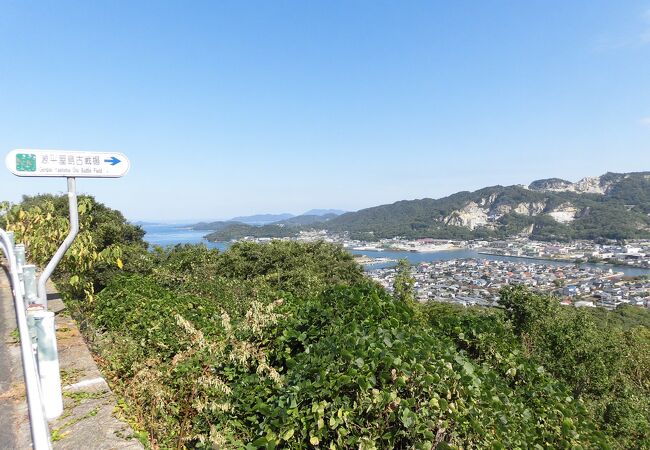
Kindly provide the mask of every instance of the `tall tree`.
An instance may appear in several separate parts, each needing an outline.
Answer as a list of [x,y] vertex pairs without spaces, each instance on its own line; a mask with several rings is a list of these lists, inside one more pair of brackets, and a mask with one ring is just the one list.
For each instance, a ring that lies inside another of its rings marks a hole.
[[414,290],[415,280],[411,273],[411,266],[407,259],[400,259],[398,262],[396,270],[397,270],[393,285],[393,289],[395,298],[401,301],[408,302],[414,301]]

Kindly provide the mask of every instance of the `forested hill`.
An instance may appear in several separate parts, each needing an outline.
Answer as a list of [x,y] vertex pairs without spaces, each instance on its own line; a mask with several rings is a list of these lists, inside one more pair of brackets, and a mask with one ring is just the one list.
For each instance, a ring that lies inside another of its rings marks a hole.
[[597,177],[587,177],[575,183],[557,178],[538,180],[527,186],[491,186],[472,192],[464,191],[439,199],[406,200],[347,213],[337,216],[323,216],[313,221],[314,216],[301,216],[259,227],[237,223],[220,223],[207,238],[213,241],[237,239],[245,236],[260,237],[287,237],[297,235],[300,230],[323,229],[334,232],[349,232],[351,237],[368,240],[400,236],[410,238],[477,239],[523,235],[542,240],[650,238],[650,172],[623,173],[610,173]]
[[347,231],[358,237],[368,239],[401,236],[416,238],[426,237],[443,238],[470,238],[499,237],[522,234],[541,239],[589,239],[606,238],[613,239],[650,237],[650,171],[624,174],[610,173],[597,177],[586,178],[575,183],[555,178],[535,181],[528,186],[498,186],[488,187],[472,192],[461,192],[439,199],[419,199],[374,207],[342,215],[326,223],[325,227],[332,231]]

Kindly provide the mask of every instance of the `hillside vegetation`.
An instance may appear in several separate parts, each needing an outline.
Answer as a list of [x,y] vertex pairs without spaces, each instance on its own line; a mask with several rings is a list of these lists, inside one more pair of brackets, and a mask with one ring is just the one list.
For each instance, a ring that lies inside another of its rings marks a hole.
[[192,228],[196,230],[210,230],[211,232],[205,238],[210,241],[228,241],[241,238],[246,236],[253,237],[269,237],[274,238],[291,237],[296,236],[301,229],[310,229],[316,227],[320,227],[337,216],[336,214],[329,213],[321,215],[302,215],[260,226],[249,224],[230,222],[217,222],[196,224]]
[[427,237],[464,239],[491,237],[501,237],[523,234],[538,239],[566,240],[571,239],[622,239],[650,237],[650,171],[625,174],[609,173],[597,178],[582,180],[575,184],[560,179],[538,180],[527,187],[517,186],[494,186],[471,192],[462,192],[440,199],[427,199],[406,201],[370,208],[340,216],[327,224],[327,228],[332,231],[349,231],[359,238],[372,239],[402,236],[414,238]]
[[[650,319],[644,310],[628,308],[611,312],[559,307],[557,299],[514,286],[502,291],[501,309],[460,308],[438,303],[420,305],[409,300],[408,282],[402,283],[395,298],[366,278],[360,266],[340,247],[322,243],[273,242],[263,245],[240,242],[223,253],[200,246],[183,246],[147,251],[140,238],[141,230],[126,223],[121,215],[86,197],[82,208],[83,242],[69,252],[56,278],[114,390],[123,398],[121,412],[141,430],[143,438],[151,448],[405,448],[602,448],[627,449],[650,448]],[[37,251],[37,245],[66,230],[64,211],[53,207],[56,197],[32,197],[0,214],[1,226],[16,230],[18,239],[28,242],[29,258],[42,265],[49,256]],[[131,238],[117,239],[113,232]]]

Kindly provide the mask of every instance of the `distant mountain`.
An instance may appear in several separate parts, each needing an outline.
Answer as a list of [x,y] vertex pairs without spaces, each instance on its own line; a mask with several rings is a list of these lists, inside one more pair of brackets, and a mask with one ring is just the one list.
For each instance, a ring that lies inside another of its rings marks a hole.
[[310,216],[314,215],[318,216],[333,215],[337,216],[345,213],[346,211],[335,209],[312,209],[302,214],[302,216]]
[[524,235],[539,239],[611,239],[650,238],[650,172],[625,173],[608,173],[599,177],[587,177],[575,183],[555,178],[535,181],[528,186],[496,186],[484,188],[473,192],[460,192],[441,199],[424,199],[398,202],[344,214],[327,222],[324,227],[331,231],[348,231],[355,237],[369,239],[388,238],[396,236],[419,238],[427,237],[468,239],[475,238],[496,238],[515,235]]
[[272,224],[295,227],[308,225],[325,222],[345,212],[341,210],[329,209],[312,209],[304,214],[297,216],[289,213],[277,214],[262,214],[247,216],[238,216],[226,221],[202,222],[191,226],[192,229],[196,230],[217,231],[232,225],[236,227],[232,229],[244,230],[236,225],[243,224],[255,226],[262,226]]
[[304,226],[317,224],[326,222],[332,219],[337,217],[339,215],[332,213],[317,215],[314,214],[310,215],[305,214],[303,215],[297,216],[284,220],[272,223],[273,225],[296,226]]
[[207,235],[206,239],[210,241],[227,241],[244,237],[269,237],[273,238],[290,237],[296,236],[301,230],[317,228],[323,228],[324,224],[330,220],[338,216],[334,214],[327,214],[323,215],[304,215],[296,216],[283,220],[260,226],[256,225],[245,224],[240,222],[221,222],[222,227],[213,229],[213,232]]
[[252,225],[264,225],[284,220],[295,217],[295,215],[288,213],[284,213],[280,214],[260,214],[248,216],[240,216],[232,218],[227,222],[238,222],[247,224]]
[[220,230],[231,225],[242,224],[242,222],[230,221],[216,221],[214,222],[202,222],[189,226],[194,230],[198,230],[213,231]]
[[143,227],[154,227],[159,226],[172,227],[183,228],[191,226],[188,221],[172,220],[162,220],[160,221],[129,221],[131,224]]
[[142,227],[145,226],[149,226],[162,225],[164,225],[158,222],[139,221],[134,221],[136,222],[130,222],[134,225]]
[[266,237],[273,238],[292,237],[297,235],[299,231],[299,227],[295,227],[273,224],[269,224],[261,226],[251,225],[243,223],[232,223],[220,229],[214,231],[204,236],[208,241],[217,242],[228,241],[245,237],[265,238]]

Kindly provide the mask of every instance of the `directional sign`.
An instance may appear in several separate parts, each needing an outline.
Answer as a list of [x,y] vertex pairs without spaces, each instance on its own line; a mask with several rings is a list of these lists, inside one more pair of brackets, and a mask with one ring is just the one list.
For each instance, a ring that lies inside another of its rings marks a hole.
[[31,177],[76,177],[109,178],[121,177],[127,173],[130,167],[130,162],[124,154],[115,152],[69,151],[57,150],[28,150],[18,149],[10,152],[6,157],[5,162],[8,169],[16,176]]

